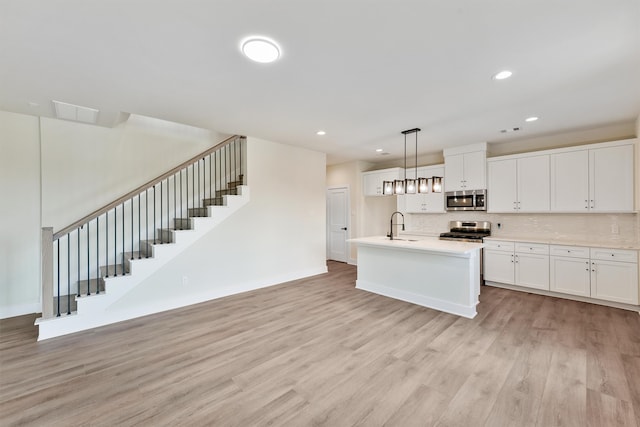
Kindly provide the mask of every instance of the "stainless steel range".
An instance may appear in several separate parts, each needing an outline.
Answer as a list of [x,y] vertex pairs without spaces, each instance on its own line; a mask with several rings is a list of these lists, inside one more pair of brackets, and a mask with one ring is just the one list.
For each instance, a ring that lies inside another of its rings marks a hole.
[[[487,221],[450,221],[449,226],[451,231],[440,234],[440,240],[446,240],[482,243],[484,237],[490,236],[491,232],[491,223]],[[480,269],[481,283],[484,284],[483,273],[483,251],[480,251]]]
[[484,237],[490,236],[491,232],[491,223],[487,221],[450,221],[449,226],[451,231],[440,234],[440,240],[452,240],[470,242],[481,242]]

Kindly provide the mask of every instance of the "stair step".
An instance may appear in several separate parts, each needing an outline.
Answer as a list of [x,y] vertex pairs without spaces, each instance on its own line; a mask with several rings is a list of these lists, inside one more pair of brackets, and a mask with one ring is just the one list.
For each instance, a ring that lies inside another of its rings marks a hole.
[[174,218],[174,230],[191,230],[192,228],[192,221],[188,218]]
[[[64,316],[70,313],[73,314],[77,311],[77,304],[75,293],[68,296],[66,295],[60,295],[59,297],[53,297],[53,303],[54,315],[55,317],[59,311],[60,316]],[[58,310],[58,298],[60,305]]]
[[188,211],[188,216],[191,217],[207,217],[208,215],[208,211],[206,207],[202,207],[204,208],[189,208]]
[[224,195],[237,195],[238,193],[237,187],[232,188],[223,190],[216,190],[215,194],[216,198],[219,198]]
[[217,197],[213,198],[207,198],[203,199],[203,205],[206,206],[223,206],[224,204],[223,197]]
[[[96,294],[98,289],[99,289],[101,293],[105,291],[105,284],[103,278],[95,278],[88,280],[82,280],[78,282],[78,285],[80,296],[84,296]],[[87,282],[89,285],[89,292],[87,292]]]
[[123,265],[120,263],[116,265],[102,266],[100,268],[100,273],[101,277],[114,277],[121,276],[125,275],[129,273],[126,269],[123,269]]

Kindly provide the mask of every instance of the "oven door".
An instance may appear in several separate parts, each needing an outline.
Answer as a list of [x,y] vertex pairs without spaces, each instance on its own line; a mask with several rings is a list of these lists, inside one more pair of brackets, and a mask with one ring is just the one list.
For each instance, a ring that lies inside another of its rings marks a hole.
[[474,194],[470,192],[457,191],[455,192],[449,192],[445,193],[446,207],[447,211],[454,211],[475,210]]

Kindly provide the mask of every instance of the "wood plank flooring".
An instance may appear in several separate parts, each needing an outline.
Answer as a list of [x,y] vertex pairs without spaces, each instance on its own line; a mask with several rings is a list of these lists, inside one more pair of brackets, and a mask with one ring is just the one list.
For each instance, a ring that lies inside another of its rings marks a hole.
[[38,343],[32,315],[0,321],[0,426],[41,426],[114,425],[318,426],[640,426],[640,316],[636,313],[601,306],[483,286],[478,316],[473,321],[354,289],[356,270],[353,266],[329,261],[329,273],[306,279]]

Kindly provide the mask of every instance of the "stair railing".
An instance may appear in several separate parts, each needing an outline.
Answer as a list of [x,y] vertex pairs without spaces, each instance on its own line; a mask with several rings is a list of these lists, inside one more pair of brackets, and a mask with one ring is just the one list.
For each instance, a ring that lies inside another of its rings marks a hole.
[[52,227],[42,227],[41,279],[42,283],[42,318],[71,314],[75,296],[98,294],[104,291],[102,277],[112,277],[127,274],[129,259],[149,258],[152,245],[170,243],[168,229],[189,229],[191,224],[190,217],[207,216],[207,205],[222,205],[223,196],[236,193],[235,188],[243,183],[246,158],[246,137],[236,135],[227,139],[75,222],[54,233]]

